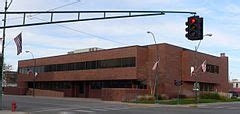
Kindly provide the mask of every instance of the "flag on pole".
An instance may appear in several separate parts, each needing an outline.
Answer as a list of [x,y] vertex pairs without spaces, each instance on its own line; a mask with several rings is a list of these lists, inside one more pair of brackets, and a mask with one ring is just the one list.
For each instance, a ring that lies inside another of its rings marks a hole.
[[157,62],[155,62],[152,68],[152,70],[156,70],[157,66],[159,62],[158,60]]
[[22,33],[21,33],[16,37],[14,39],[15,43],[17,47],[17,54],[18,56],[21,52],[22,54]]
[[36,71],[34,75],[36,77],[38,74]]
[[192,65],[190,71],[191,69],[191,75],[192,77],[195,69]]
[[206,60],[202,63],[201,68],[202,68],[202,72],[206,72]]

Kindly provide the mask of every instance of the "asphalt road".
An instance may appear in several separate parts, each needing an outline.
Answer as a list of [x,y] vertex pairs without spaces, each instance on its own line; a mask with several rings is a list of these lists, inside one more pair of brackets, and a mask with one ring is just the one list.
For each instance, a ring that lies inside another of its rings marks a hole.
[[64,114],[124,114],[179,114],[229,114],[240,114],[240,103],[229,103],[207,104],[201,105],[197,108],[186,106],[177,106],[155,105],[139,105],[125,104],[117,102],[106,102],[96,99],[92,99],[70,98],[58,98],[40,97],[36,97],[34,98],[30,96],[5,96],[4,95],[3,100],[4,109],[9,110],[11,109],[11,102],[14,98],[14,100],[17,104],[17,111],[20,111],[34,113],[51,114],[55,113]]

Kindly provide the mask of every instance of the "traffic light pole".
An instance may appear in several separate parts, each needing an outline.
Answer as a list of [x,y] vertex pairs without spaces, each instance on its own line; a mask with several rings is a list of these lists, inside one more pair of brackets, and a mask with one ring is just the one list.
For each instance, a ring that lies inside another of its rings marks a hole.
[[[1,56],[2,56],[0,61],[1,67],[0,66],[1,70],[0,77],[1,80],[0,83],[1,81],[0,86],[0,91],[1,89],[0,94],[0,108],[2,111],[3,106],[2,108],[3,104],[2,99],[3,101],[2,97],[3,93],[2,87],[3,89],[2,83],[3,85],[3,78],[2,80],[3,76],[3,71],[4,57],[4,51],[5,41],[6,33],[6,29],[7,28],[3,28],[3,33],[2,42],[2,51]],[[6,15],[7,10],[10,5],[12,2],[12,0],[9,5],[8,7],[8,5],[7,0],[5,2],[4,14],[3,25],[3,27],[7,26],[6,25],[6,23],[7,13]]]

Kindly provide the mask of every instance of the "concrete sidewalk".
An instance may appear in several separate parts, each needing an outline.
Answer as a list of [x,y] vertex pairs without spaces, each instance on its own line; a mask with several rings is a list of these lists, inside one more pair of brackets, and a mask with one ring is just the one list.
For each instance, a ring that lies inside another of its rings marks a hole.
[[30,114],[27,112],[13,112],[5,110],[1,111],[0,110],[0,114]]
[[41,96],[36,96],[32,97],[34,96],[24,95],[4,95],[5,97],[10,96],[18,97],[29,98],[45,99],[49,99],[64,100],[75,101],[79,101],[94,102],[105,102],[101,100],[102,99],[94,98],[84,98],[70,97],[55,97]]

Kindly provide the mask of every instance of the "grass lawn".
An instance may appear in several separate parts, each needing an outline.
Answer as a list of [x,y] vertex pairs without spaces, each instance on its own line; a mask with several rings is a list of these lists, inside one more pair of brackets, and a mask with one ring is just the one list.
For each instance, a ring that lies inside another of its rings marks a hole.
[[[156,104],[154,103],[159,104],[166,104],[170,105],[183,104],[193,104],[195,103],[195,99],[190,98],[188,99],[183,99],[177,100],[179,99],[167,100],[151,101],[131,101],[131,103],[135,103],[150,104]],[[224,102],[240,102],[240,99],[226,99],[222,100],[210,99],[199,99],[199,102],[197,103],[209,103]]]

